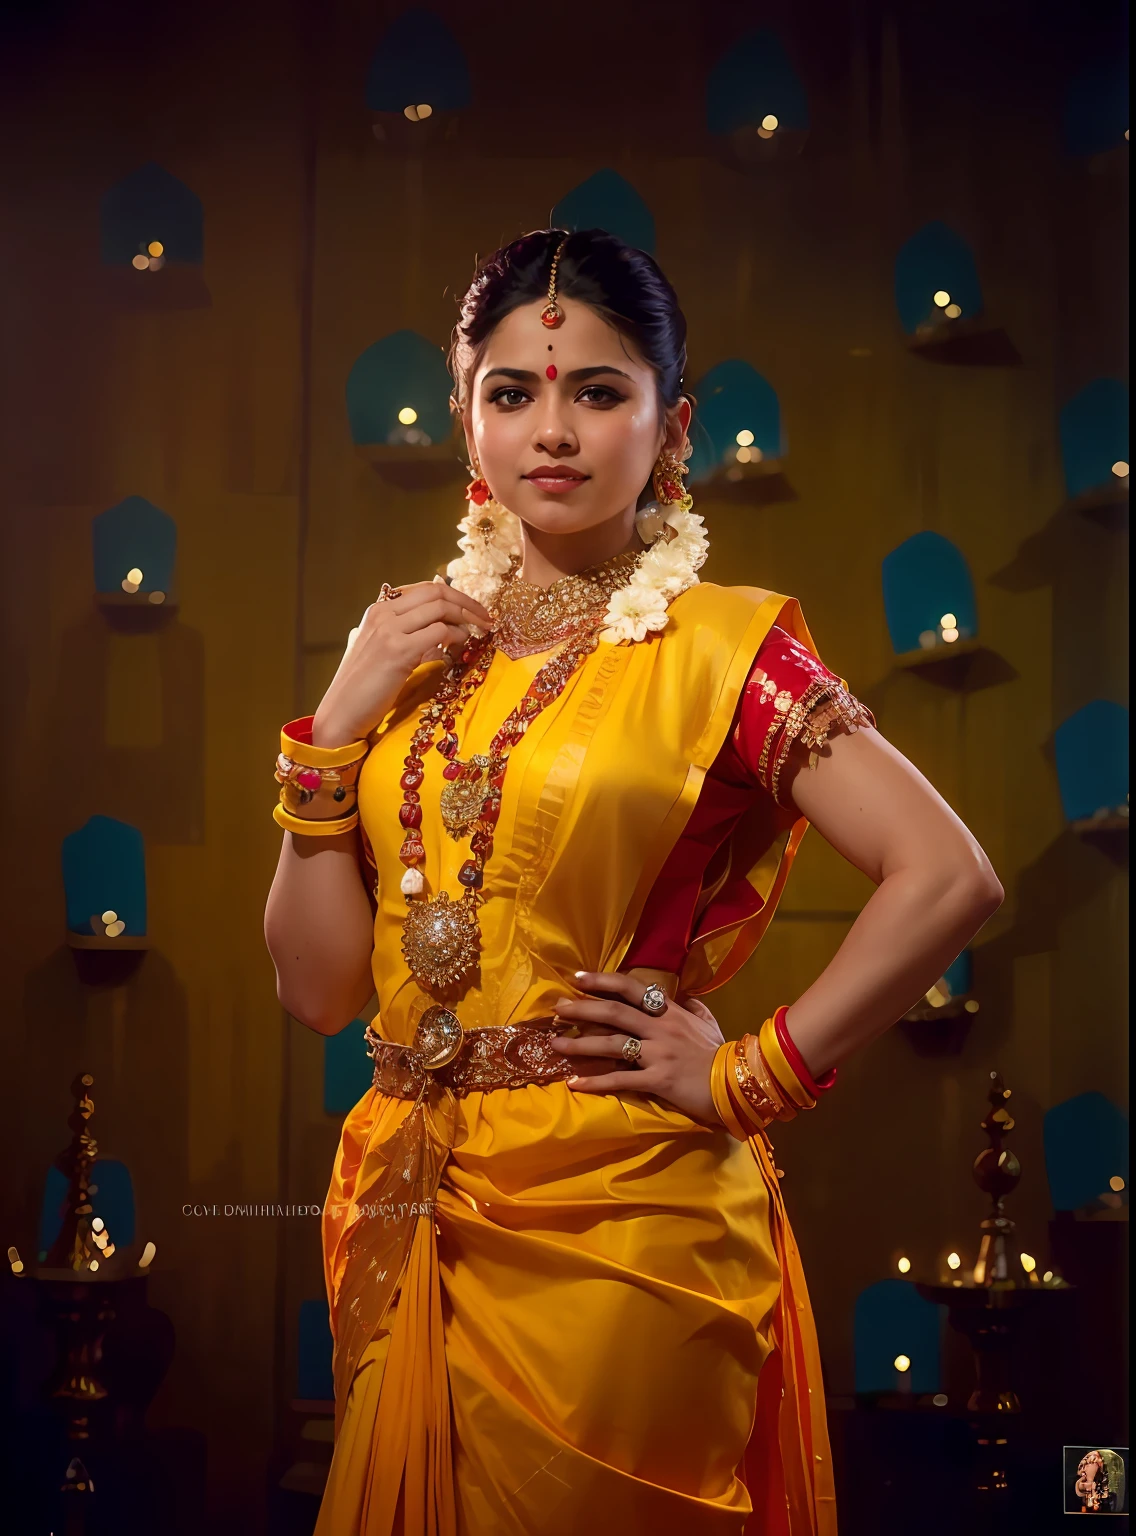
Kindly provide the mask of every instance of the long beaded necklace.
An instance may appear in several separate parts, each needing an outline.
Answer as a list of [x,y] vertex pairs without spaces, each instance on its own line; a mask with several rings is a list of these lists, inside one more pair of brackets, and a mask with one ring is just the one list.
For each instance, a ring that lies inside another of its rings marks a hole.
[[[407,871],[401,886],[408,906],[402,937],[402,951],[410,971],[426,992],[448,992],[467,979],[478,963],[480,948],[478,909],[483,901],[484,865],[491,853],[510,751],[521,739],[534,719],[560,694],[573,674],[598,644],[598,630],[594,627],[572,638],[539,669],[522,698],[492,739],[487,754],[473,754],[467,763],[457,758],[456,719],[486,677],[496,648],[490,635],[469,643],[444,679],[441,688],[424,710],[404,761],[399,821],[405,832],[399,856]],[[421,832],[420,788],[425,776],[424,755],[431,745],[446,761],[440,806],[445,829],[455,840],[470,834],[470,854],[456,876],[463,889],[461,898],[453,903],[445,891],[420,900],[425,884],[420,867],[426,855]],[[439,725],[445,734],[434,741]]]

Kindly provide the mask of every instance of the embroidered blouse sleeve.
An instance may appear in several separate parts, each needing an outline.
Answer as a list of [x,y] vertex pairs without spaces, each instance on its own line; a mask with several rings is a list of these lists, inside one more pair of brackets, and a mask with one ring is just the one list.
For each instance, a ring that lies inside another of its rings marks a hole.
[[733,745],[753,778],[780,804],[780,778],[794,749],[808,752],[810,766],[815,766],[818,754],[835,730],[847,733],[876,725],[872,713],[809,650],[776,625],[764,642],[747,681],[733,735]]

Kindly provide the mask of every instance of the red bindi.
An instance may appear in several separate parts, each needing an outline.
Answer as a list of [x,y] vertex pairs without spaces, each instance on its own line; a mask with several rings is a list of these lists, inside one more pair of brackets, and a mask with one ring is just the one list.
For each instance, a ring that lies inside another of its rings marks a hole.
[[551,380],[555,380],[557,377],[557,369],[554,364],[550,364],[546,369],[546,377]]

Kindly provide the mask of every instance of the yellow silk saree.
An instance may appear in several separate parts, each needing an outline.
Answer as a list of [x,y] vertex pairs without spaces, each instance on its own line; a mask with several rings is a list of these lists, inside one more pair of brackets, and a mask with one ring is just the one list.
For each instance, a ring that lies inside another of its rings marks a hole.
[[[804,1280],[765,1140],[742,1142],[644,1094],[578,1095],[556,1082],[458,1097],[436,1085],[418,1106],[371,1089],[346,1117],[325,1208],[322,1241],[335,1351],[337,1441],[316,1536],[609,1536],[832,1536],[836,1523],[819,1363]],[[479,978],[454,1006],[467,1030],[550,1018],[578,969],[617,971],[653,883],[693,809],[706,771],[723,743],[755,655],[774,622],[812,646],[795,602],[772,594],[700,584],[674,600],[664,633],[636,646],[600,645],[513,750],[486,879]],[[359,812],[378,873],[373,964],[382,1037],[407,1044],[429,1003],[401,957],[399,778],[421,705],[437,683],[438,663],[418,670],[377,732],[360,778]],[[677,991],[702,994],[737,971],[768,924],[805,825],[800,821],[745,874],[761,900],[753,916],[716,923],[711,892]],[[483,752],[546,658],[497,655],[458,723],[460,756]],[[428,888],[456,893],[465,847],[445,834],[438,806],[442,773],[435,757],[421,790]],[[744,858],[744,825],[733,840]]]

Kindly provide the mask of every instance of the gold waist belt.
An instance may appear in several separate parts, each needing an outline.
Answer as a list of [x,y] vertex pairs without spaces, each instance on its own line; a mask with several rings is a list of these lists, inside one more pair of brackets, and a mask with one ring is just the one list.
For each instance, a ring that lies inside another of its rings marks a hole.
[[574,1072],[569,1060],[551,1046],[560,1029],[550,1022],[464,1030],[459,1051],[447,1064],[431,1070],[426,1064],[427,1056],[414,1045],[403,1045],[382,1039],[369,1025],[364,1033],[368,1052],[374,1062],[373,1086],[383,1094],[404,1099],[418,1099],[428,1078],[450,1089],[456,1095],[566,1080]]

